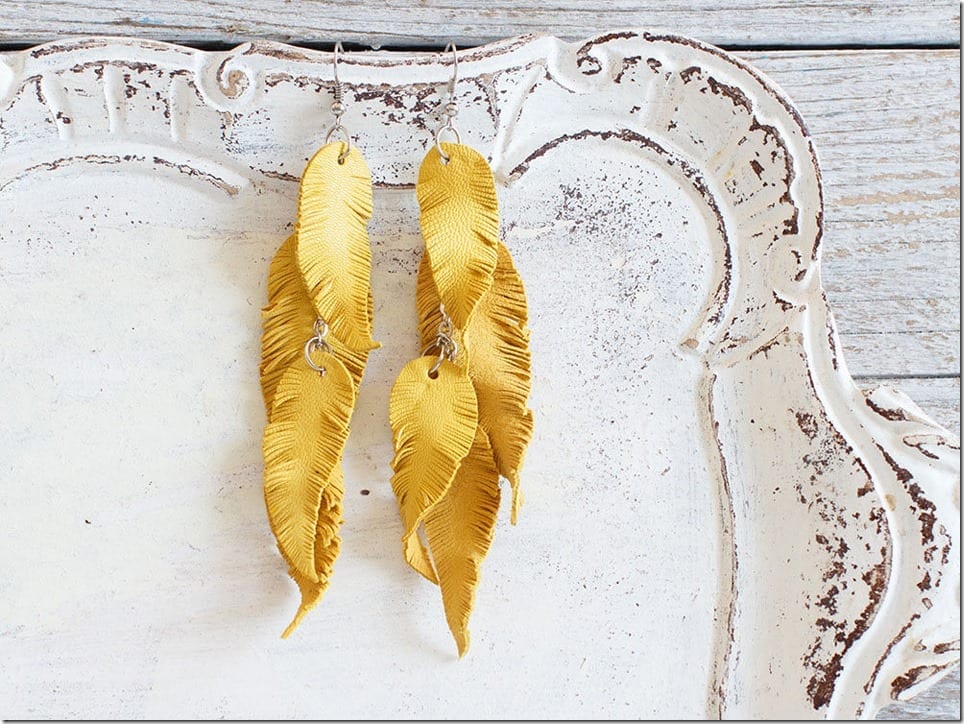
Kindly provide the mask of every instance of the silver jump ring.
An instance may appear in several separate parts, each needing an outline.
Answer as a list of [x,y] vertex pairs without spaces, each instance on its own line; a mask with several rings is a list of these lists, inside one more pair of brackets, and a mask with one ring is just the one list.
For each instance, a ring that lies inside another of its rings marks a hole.
[[430,352],[434,350],[438,350],[444,353],[446,347],[437,339],[421,350],[421,356],[428,356]]
[[444,357],[452,361],[458,356],[459,346],[455,340],[443,335],[439,335],[436,339],[422,350],[421,356],[426,356],[432,351],[437,349],[442,353]]
[[312,358],[313,353],[319,350],[326,354],[333,355],[333,349],[327,340],[330,328],[327,322],[323,318],[319,317],[315,321],[313,327],[314,336],[308,339],[304,348],[304,353],[305,359],[309,367],[317,372],[323,377],[326,373],[326,368],[317,365]]
[[461,145],[461,140],[460,135],[457,129],[450,125],[445,125],[436,130],[435,135],[435,144],[443,163],[446,164],[452,159],[446,154],[441,145],[441,137],[443,133],[447,131],[454,134],[456,143]]
[[350,153],[351,149],[351,138],[344,126],[340,123],[336,123],[327,133],[325,137],[325,144],[330,143],[334,136],[340,135],[340,140],[344,141],[345,147],[338,157],[338,163],[342,165]]
[[459,352],[459,345],[453,338],[446,337],[442,344],[446,349],[446,355],[450,360],[454,361]]
[[312,356],[313,353],[320,350],[326,354],[332,354],[333,350],[331,346],[325,339],[318,337],[312,337],[307,342],[304,349],[304,353],[306,361],[309,367],[323,376],[327,373],[326,368],[318,365],[313,361]]
[[459,347],[455,340],[440,332],[435,341],[426,347],[422,352],[422,356],[426,356],[434,349],[438,349],[438,358],[428,372],[429,377],[435,378],[444,361],[454,361],[458,355]]
[[446,359],[446,355],[444,351],[440,347],[440,351],[437,359],[434,365],[429,369],[428,375],[430,378],[435,379],[443,363]]
[[439,310],[441,317],[435,340],[422,351],[422,356],[426,356],[434,349],[438,349],[438,358],[427,374],[431,378],[435,380],[444,360],[454,361],[457,357],[459,352],[459,345],[452,336],[455,330],[450,316],[446,313],[444,305],[440,303]]

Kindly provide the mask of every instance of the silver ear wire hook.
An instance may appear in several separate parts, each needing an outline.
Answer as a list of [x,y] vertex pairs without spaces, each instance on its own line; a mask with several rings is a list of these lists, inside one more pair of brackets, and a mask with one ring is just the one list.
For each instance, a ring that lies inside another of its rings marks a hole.
[[447,164],[450,159],[441,146],[441,136],[446,132],[452,133],[455,137],[456,143],[461,143],[460,134],[453,124],[454,119],[458,113],[458,107],[455,101],[455,90],[458,79],[458,60],[457,49],[455,43],[448,43],[445,49],[445,53],[452,52],[452,74],[447,85],[447,92],[448,98],[443,107],[444,119],[437,128],[434,135],[435,144],[443,164]]
[[337,42],[334,47],[333,58],[334,101],[332,105],[332,111],[338,120],[343,112],[343,107],[342,103],[343,97],[343,91],[338,72],[338,66],[339,56],[343,51],[343,47],[341,42]]
[[338,158],[338,163],[343,163],[350,153],[351,145],[351,137],[340,121],[345,109],[343,101],[343,87],[339,78],[338,71],[339,56],[344,50],[341,42],[337,42],[334,47],[333,58],[333,69],[334,99],[331,106],[331,111],[336,121],[326,135],[325,142],[329,143],[336,134],[340,135],[345,144],[345,148]]
[[456,46],[454,43],[447,44],[444,53],[452,52],[452,74],[447,87],[449,102],[453,102],[455,89],[458,79],[458,58]]

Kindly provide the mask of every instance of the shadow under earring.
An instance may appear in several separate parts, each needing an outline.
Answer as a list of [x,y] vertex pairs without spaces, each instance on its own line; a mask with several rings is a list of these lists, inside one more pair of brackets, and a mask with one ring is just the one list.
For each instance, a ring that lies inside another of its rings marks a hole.
[[336,120],[326,137],[326,144],[309,160],[301,181],[295,232],[281,246],[269,267],[268,304],[263,311],[261,381],[268,421],[263,438],[265,472],[264,491],[269,521],[281,553],[301,593],[301,605],[282,637],[287,637],[320,599],[328,585],[340,546],[344,481],[341,461],[349,430],[349,422],[370,351],[379,346],[372,340],[371,255],[367,226],[372,210],[371,172],[340,121],[344,108],[337,72],[338,44],[334,56],[335,99],[331,108]]
[[[524,289],[509,252],[499,238],[498,202],[492,172],[483,156],[462,143],[451,122],[458,111],[452,99],[457,72],[456,59],[445,111],[446,118],[421,166],[416,187],[425,249],[418,275],[417,300],[423,356],[405,365],[391,392],[390,415],[395,451],[392,482],[404,525],[403,548],[407,563],[440,587],[447,621],[462,657],[469,647],[468,625],[482,562],[491,544],[500,503],[500,475],[512,486],[512,520],[514,524],[522,500],[518,473],[532,433],[532,415],[527,406],[530,389],[530,361],[527,305]],[[458,143],[444,143],[439,139],[445,131],[454,135]]]

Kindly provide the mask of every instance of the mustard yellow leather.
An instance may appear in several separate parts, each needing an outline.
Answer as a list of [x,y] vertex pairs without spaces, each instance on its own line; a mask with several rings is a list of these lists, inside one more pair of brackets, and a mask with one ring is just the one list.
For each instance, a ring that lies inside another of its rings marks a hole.
[[[498,513],[500,474],[508,479],[513,489],[512,523],[521,502],[519,470],[532,433],[532,415],[527,406],[531,382],[527,304],[524,289],[507,248],[499,242],[497,201],[492,173],[480,154],[461,144],[441,144],[450,161],[444,164],[436,148],[429,151],[422,165],[417,187],[425,249],[418,277],[416,301],[422,347],[434,344],[444,319],[442,307],[455,326],[450,335],[460,349],[452,362],[443,362],[447,383],[440,385],[426,374],[436,362],[436,350],[408,365],[393,390],[390,413],[396,446],[393,483],[405,527],[404,548],[406,559],[417,570],[440,585],[447,621],[462,657],[470,645],[468,625],[483,560],[490,547]],[[468,396],[461,388],[474,392],[476,416],[454,413]],[[421,523],[428,548],[417,535]]]
[[460,658],[468,651],[470,640],[468,624],[480,575],[481,564],[491,545],[500,503],[499,477],[485,431],[478,427],[472,447],[462,462],[447,492],[425,516],[424,525],[427,540],[436,568],[448,625],[457,645]]
[[446,164],[435,146],[428,152],[420,168],[416,189],[420,210],[420,224],[426,252],[440,297],[457,328],[463,329],[480,298],[490,286],[497,261],[498,230],[498,203],[492,173],[485,159],[473,149],[465,145],[442,143],[442,147],[449,159]]
[[307,165],[300,188],[297,226],[297,260],[305,285],[319,317],[329,323],[333,335],[351,349],[368,350],[378,347],[371,337],[371,322],[368,312],[368,297],[370,290],[371,253],[366,224],[372,213],[372,192],[370,172],[360,151],[354,145],[344,157],[345,143],[333,142],[320,148]]
[[[263,441],[265,464],[265,498],[269,521],[280,551],[301,593],[301,606],[282,636],[287,637],[321,598],[328,585],[339,550],[344,482],[341,460],[357,390],[363,376],[369,352],[378,345],[371,340],[372,302],[370,287],[370,255],[366,224],[371,214],[371,189],[369,172],[359,151],[353,148],[340,164],[344,143],[326,144],[307,165],[300,190],[296,232],[283,243],[271,263],[268,282],[268,303],[263,312],[261,383],[268,420]],[[306,364],[305,347],[320,317],[331,327],[326,340],[333,353],[315,351],[312,360],[326,369],[324,376]]]
[[265,472],[264,494],[270,522],[280,550],[302,592],[303,601],[295,621],[283,635],[288,634],[327,587],[333,561],[322,544],[319,554],[319,526],[326,525],[322,539],[334,539],[340,520],[322,520],[322,507],[324,493],[330,509],[340,506],[341,498],[330,484],[340,463],[349,430],[349,422],[355,402],[354,384],[348,370],[333,354],[315,353],[314,362],[325,369],[324,376],[304,363],[294,363],[284,372],[275,390],[271,415],[263,437]]
[[335,466],[323,491],[318,509],[318,519],[314,541],[315,559],[315,568],[318,580],[304,575],[294,568],[289,568],[289,573],[298,586],[301,594],[301,603],[293,619],[283,633],[281,638],[287,638],[297,627],[306,615],[320,600],[329,583],[335,561],[340,551],[341,542],[339,531],[342,522],[342,508],[344,496],[344,477],[342,468],[340,463]]
[[[457,336],[463,354],[457,361],[466,367],[477,394],[480,426],[488,436],[499,474],[510,482],[513,492],[511,522],[515,525],[523,498],[519,482],[519,471],[533,431],[533,416],[527,405],[531,386],[531,357],[529,347],[528,310],[524,287],[506,245],[499,243],[498,260],[491,287],[480,300],[465,331]],[[438,296],[429,266],[424,257],[418,271],[417,304],[423,348],[429,345],[434,338],[441,319]]]
[[[266,413],[270,414],[273,391],[285,370],[292,364],[303,360],[304,345],[312,335],[317,313],[308,296],[295,256],[297,237],[291,234],[280,247],[271,263],[267,285],[268,303],[262,313],[263,334],[260,373]],[[356,390],[360,388],[370,349],[356,350],[350,348],[331,335],[328,340],[337,356],[351,374]],[[369,310],[371,305],[371,295],[369,291]]]
[[389,416],[395,450],[392,466],[394,473],[391,484],[399,503],[404,531],[402,540],[404,555],[409,564],[432,582],[438,582],[432,563],[418,537],[418,529],[424,517],[446,493],[459,466],[471,448],[478,424],[476,394],[466,371],[453,363],[444,360],[433,379],[429,374],[437,360],[431,357],[422,357],[409,362],[400,373],[391,391]]

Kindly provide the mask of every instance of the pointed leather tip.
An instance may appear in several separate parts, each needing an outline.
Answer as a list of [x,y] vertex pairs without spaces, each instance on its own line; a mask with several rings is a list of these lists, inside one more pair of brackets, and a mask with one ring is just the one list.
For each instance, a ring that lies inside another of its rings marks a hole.
[[284,631],[281,636],[282,639],[287,639],[299,625],[308,611],[304,606],[301,606],[296,614],[294,618]]
[[281,639],[287,639],[295,630],[300,624],[307,614],[313,609],[320,599],[323,591],[319,589],[310,589],[308,590],[302,589],[302,601],[300,606],[293,619],[281,635]]
[[381,348],[381,344],[373,339],[369,334],[360,333],[348,336],[343,342],[344,346],[356,353],[366,354],[377,349]]
[[511,480],[512,488],[511,516],[510,521],[512,525],[516,525],[518,520],[518,515],[524,501],[524,497],[519,487],[517,479]]
[[366,352],[370,352],[378,349],[382,346],[380,342],[374,340],[371,336],[370,332],[364,336],[357,339],[357,347],[358,351]]
[[470,640],[469,633],[467,629],[460,632],[453,632],[458,649],[458,658],[461,660],[469,650]]

